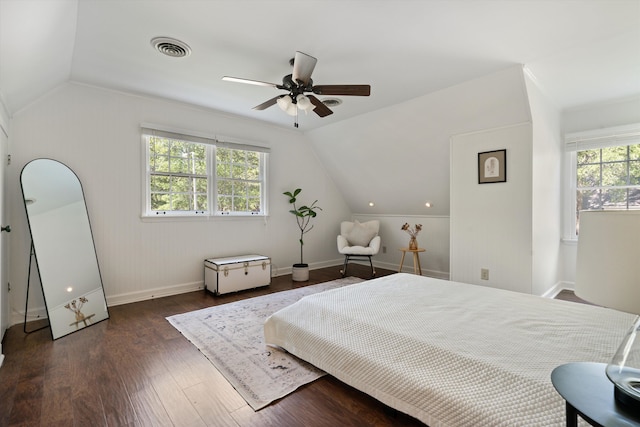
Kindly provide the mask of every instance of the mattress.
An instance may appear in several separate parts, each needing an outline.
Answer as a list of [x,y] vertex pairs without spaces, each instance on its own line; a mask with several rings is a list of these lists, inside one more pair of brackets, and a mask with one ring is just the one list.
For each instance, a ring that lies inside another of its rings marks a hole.
[[280,347],[388,405],[419,419],[431,427],[492,426],[565,426],[564,401],[557,393],[550,382],[551,371],[560,364],[577,361],[608,362],[637,316],[604,308],[479,286],[399,273],[306,297],[272,315],[265,322],[265,339],[267,344]]

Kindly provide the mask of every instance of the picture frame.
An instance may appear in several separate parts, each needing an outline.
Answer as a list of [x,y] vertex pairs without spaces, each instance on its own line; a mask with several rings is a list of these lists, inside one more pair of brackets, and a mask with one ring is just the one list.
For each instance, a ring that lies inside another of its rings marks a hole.
[[478,184],[499,183],[507,182],[507,166],[506,149],[500,149],[502,150],[497,150],[478,153]]

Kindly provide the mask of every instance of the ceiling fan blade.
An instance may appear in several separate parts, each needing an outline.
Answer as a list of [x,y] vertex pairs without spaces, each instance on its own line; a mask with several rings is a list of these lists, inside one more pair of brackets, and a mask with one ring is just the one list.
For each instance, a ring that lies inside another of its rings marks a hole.
[[320,95],[333,95],[356,96],[370,96],[371,85],[318,85],[313,87],[313,93]]
[[248,79],[240,78],[229,76],[225,76],[221,79],[223,80],[233,82],[248,84],[256,85],[261,86],[265,86],[277,88],[278,86],[277,84],[266,82]]
[[294,59],[292,77],[295,82],[301,81],[304,85],[308,84],[312,73],[314,69],[317,62],[317,59],[313,57],[302,52],[296,51]]
[[285,95],[281,95],[274,97],[252,108],[255,110],[263,110],[275,104],[276,104],[277,100],[283,96]]
[[308,95],[308,97],[311,102],[315,107],[313,111],[319,116],[322,117],[329,116],[327,115],[333,114],[333,111],[326,106],[321,100],[312,95]]

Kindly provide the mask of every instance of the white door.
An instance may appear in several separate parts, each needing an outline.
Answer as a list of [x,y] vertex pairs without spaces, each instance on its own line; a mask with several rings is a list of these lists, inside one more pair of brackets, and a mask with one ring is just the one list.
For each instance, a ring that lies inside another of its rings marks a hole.
[[8,326],[9,320],[8,297],[8,273],[7,268],[8,264],[7,259],[8,236],[6,218],[6,190],[5,186],[6,180],[5,178],[7,166],[8,144],[8,138],[2,126],[0,126],[0,224],[5,231],[0,232],[0,366],[4,357],[2,351],[2,346],[1,341]]

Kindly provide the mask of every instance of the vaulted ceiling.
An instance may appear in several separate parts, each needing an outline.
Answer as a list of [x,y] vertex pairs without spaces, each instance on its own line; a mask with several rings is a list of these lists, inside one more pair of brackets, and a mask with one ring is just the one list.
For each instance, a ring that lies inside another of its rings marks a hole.
[[[10,114],[16,113],[59,84],[70,81],[175,100],[290,127],[294,120],[275,106],[259,112],[251,108],[281,93],[277,89],[222,81],[225,75],[277,83],[292,70],[288,62],[297,49],[319,58],[313,76],[315,84],[371,84],[371,97],[338,97],[343,101],[329,117],[321,118],[312,113],[300,116],[300,130],[307,130],[392,105],[521,63],[560,109],[640,94],[640,0],[478,0],[474,1],[454,0],[321,0],[208,0],[0,0],[0,99]],[[153,49],[150,40],[161,35],[184,41],[192,50],[186,58],[170,58]]]

